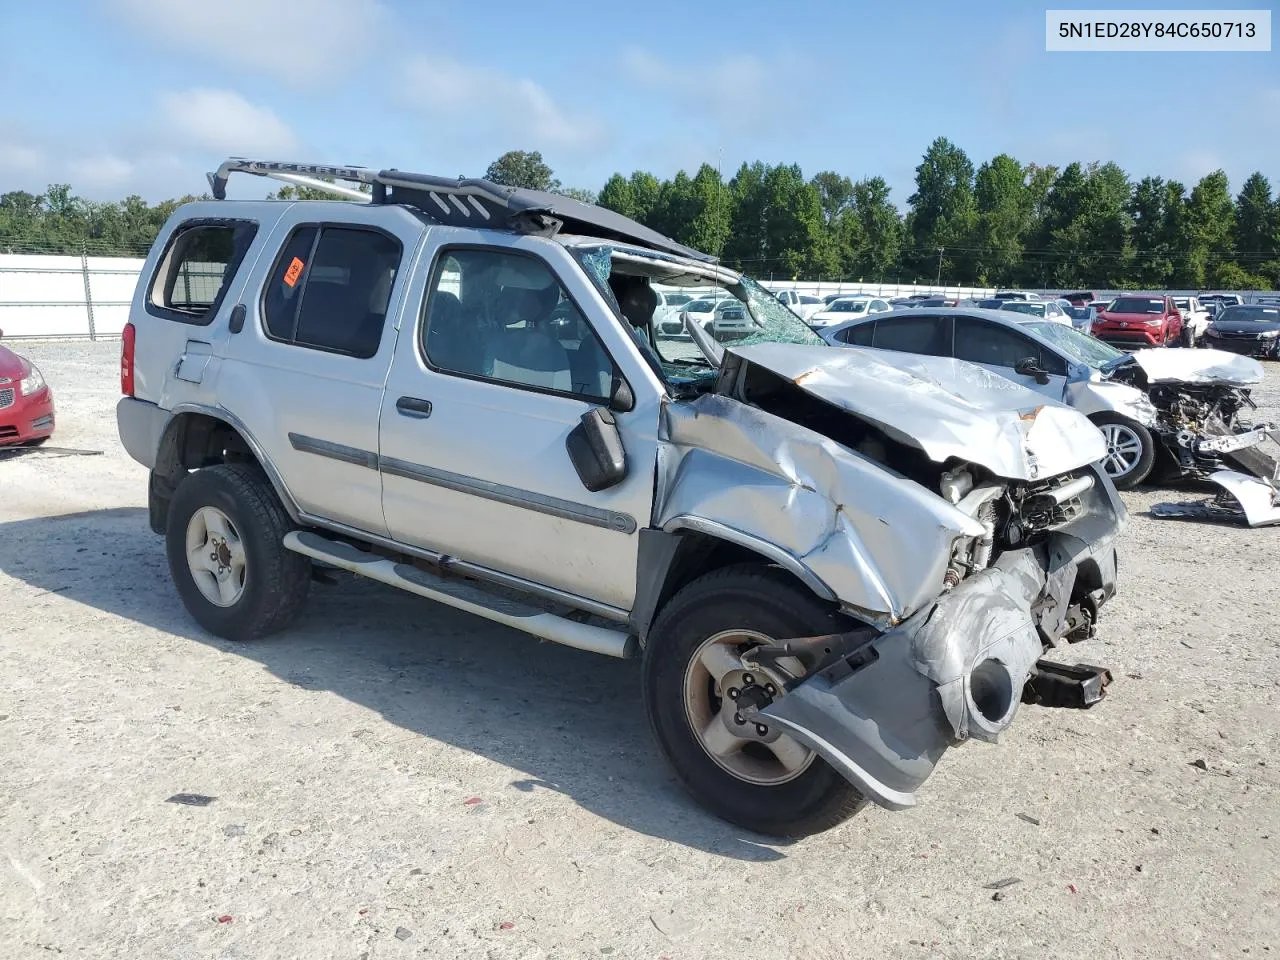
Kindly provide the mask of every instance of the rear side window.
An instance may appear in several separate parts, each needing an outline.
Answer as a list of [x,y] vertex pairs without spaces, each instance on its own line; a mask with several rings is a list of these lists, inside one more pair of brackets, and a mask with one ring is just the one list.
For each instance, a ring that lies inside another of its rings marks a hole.
[[946,318],[931,316],[892,318],[877,321],[872,345],[876,348],[942,357],[950,356],[949,323]]
[[152,279],[147,312],[175,321],[197,325],[206,325],[212,321],[257,231],[257,224],[250,221],[191,221],[177,227]]
[[850,345],[870,347],[872,343],[872,339],[875,323],[860,323],[847,328],[836,335],[837,339]]
[[374,229],[314,225],[297,228],[285,243],[263,291],[262,315],[265,331],[271,339],[300,346],[367,359],[378,353],[389,303],[403,249],[397,239]]

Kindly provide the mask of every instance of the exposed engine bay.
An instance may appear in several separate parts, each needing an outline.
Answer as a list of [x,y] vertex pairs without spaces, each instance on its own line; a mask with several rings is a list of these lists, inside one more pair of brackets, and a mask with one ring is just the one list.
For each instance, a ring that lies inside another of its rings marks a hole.
[[1280,433],[1275,424],[1265,422],[1255,423],[1248,418],[1248,412],[1256,409],[1248,387],[1226,382],[1182,382],[1170,380],[1154,380],[1140,364],[1119,365],[1111,374],[1110,379],[1127,383],[1145,392],[1157,411],[1157,419],[1152,431],[1160,441],[1165,454],[1164,471],[1170,477],[1191,477],[1203,479],[1222,469],[1241,470],[1275,485],[1280,478]]

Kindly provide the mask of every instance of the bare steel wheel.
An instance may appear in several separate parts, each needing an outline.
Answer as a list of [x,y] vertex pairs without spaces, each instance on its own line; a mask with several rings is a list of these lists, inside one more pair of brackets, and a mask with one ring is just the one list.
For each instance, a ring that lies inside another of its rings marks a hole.
[[703,749],[725,771],[749,783],[771,785],[784,783],[802,774],[815,759],[815,753],[790,736],[769,729],[768,725],[750,718],[737,708],[744,692],[757,688],[773,699],[780,695],[785,678],[759,667],[743,663],[742,654],[753,647],[770,643],[773,639],[753,631],[728,629],[705,640],[689,662],[685,675],[685,707],[687,718]]
[[799,741],[772,728],[763,710],[786,693],[783,673],[795,678],[805,673],[797,661],[784,657],[764,669],[742,658],[752,647],[791,638],[821,636],[846,630],[850,622],[779,569],[759,563],[746,563],[715,569],[686,584],[662,606],[647,635],[642,666],[644,702],[653,734],[681,782],[698,801],[722,818],[766,835],[800,837],[827,830],[856,813],[867,801],[832,766]]
[[218,607],[231,607],[238,601],[244,592],[247,570],[245,549],[239,534],[231,520],[219,508],[207,506],[196,511],[188,521],[186,535],[186,556],[192,579],[204,597]]

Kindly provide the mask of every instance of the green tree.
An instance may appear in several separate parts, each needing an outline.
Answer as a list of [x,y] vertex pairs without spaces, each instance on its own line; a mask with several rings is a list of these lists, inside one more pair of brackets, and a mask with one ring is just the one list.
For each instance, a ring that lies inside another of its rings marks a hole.
[[817,191],[824,222],[831,226],[851,205],[854,192],[854,185],[850,178],[832,171],[821,171],[812,178],[811,183]]
[[1023,243],[1031,222],[1030,199],[1026,180],[1027,173],[1018,161],[1006,154],[1001,154],[980,166],[976,174],[974,191],[976,218],[971,244],[974,248],[975,279],[978,284],[1008,285],[1014,282],[1021,267]]
[[615,173],[606,182],[600,192],[598,200],[599,205],[627,217],[638,219],[635,199],[630,182],[619,173]]
[[[1270,287],[1280,282],[1280,200],[1273,201],[1270,184],[1263,174],[1255,172],[1246,180],[1236,201],[1236,221],[1233,239],[1237,260],[1243,269],[1257,275],[1260,281],[1257,285]],[[1226,286],[1225,278],[1219,276],[1219,282]]]
[[938,137],[927,149],[915,175],[916,191],[908,198],[910,239],[914,249],[908,263],[919,276],[932,276],[936,273],[953,280],[972,275],[972,256],[967,251],[960,251],[950,257],[940,256],[939,250],[964,247],[973,230],[975,219],[973,188],[974,167],[964,151],[944,137]]
[[1173,272],[1174,265],[1166,243],[1165,224],[1166,185],[1162,177],[1148,176],[1139,181],[1134,187],[1128,206],[1128,211],[1132,224],[1130,237],[1133,253],[1131,272],[1133,280],[1137,286],[1154,289],[1167,285]]
[[544,161],[540,151],[525,151],[513,150],[505,153],[488,166],[484,178],[500,185],[552,192],[560,188],[560,182],[555,178],[552,170]]
[[661,184],[653,174],[643,171],[634,171],[631,176],[629,182],[635,210],[634,218],[650,226],[649,220],[657,206],[661,191]]
[[1193,286],[1222,286],[1220,274],[1223,264],[1230,259],[1232,239],[1236,227],[1234,205],[1229,190],[1229,181],[1224,171],[1217,170],[1201,179],[1192,190],[1187,204],[1190,229],[1189,271],[1195,282]]
[[729,184],[732,201],[731,226],[730,234],[724,250],[725,261],[746,272],[765,276],[769,273],[766,258],[768,253],[765,232],[767,206],[764,185],[766,169],[764,163],[756,162],[750,165],[743,163]]
[[858,221],[863,246],[856,253],[847,275],[854,277],[881,280],[893,275],[898,266],[903,238],[903,223],[899,212],[890,199],[890,188],[882,177],[871,177],[854,183],[851,215]]

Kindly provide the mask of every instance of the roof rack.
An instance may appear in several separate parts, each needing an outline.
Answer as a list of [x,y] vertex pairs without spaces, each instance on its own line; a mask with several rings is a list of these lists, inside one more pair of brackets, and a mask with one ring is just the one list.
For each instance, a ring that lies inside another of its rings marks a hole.
[[[431,220],[451,226],[484,227],[547,236],[563,231],[622,241],[703,262],[713,263],[717,259],[685,246],[616,212],[557,194],[499,185],[485,179],[451,178],[389,169],[380,171],[362,167],[229,158],[207,177],[214,197],[223,201],[231,173],[245,173],[326,192],[338,197],[378,204],[401,204],[413,207]],[[345,186],[341,182],[368,185],[371,192]]]

